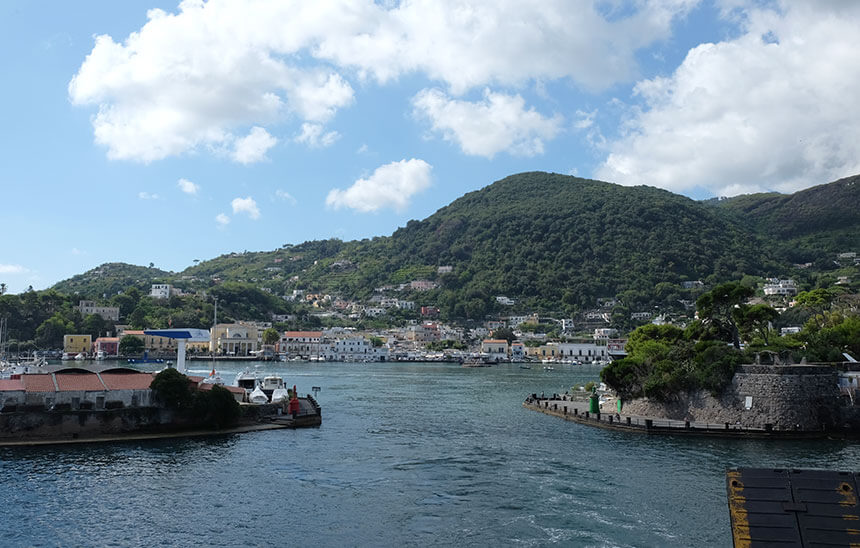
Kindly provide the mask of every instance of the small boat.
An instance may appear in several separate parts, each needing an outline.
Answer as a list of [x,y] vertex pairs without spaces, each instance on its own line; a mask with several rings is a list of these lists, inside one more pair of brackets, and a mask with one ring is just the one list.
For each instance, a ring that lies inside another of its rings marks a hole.
[[106,356],[106,352],[101,350],[100,350],[96,352],[95,358],[97,361],[101,361],[105,360]]
[[260,386],[262,391],[270,398],[276,390],[281,389],[287,389],[282,378],[274,375],[270,375],[263,378],[263,380]]
[[258,384],[253,390],[248,397],[250,403],[259,405],[268,403],[269,400],[265,393],[262,390]]
[[526,366],[520,365],[519,368],[522,369],[531,369],[531,366]]
[[77,361],[82,361],[86,359],[85,355],[83,353],[79,353],[73,358]]
[[223,380],[217,372],[214,367],[213,368],[209,375],[201,381],[201,384],[205,384],[224,385]]
[[273,392],[271,398],[271,403],[281,403],[289,400],[289,394],[288,389],[284,388],[276,388]]

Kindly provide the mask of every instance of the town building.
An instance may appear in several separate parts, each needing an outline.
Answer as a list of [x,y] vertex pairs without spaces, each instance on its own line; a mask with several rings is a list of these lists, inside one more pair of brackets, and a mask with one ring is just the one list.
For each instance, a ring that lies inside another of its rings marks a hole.
[[307,359],[313,356],[321,356],[321,351],[322,331],[287,331],[282,334],[278,350],[289,358],[302,358]]
[[608,360],[609,358],[607,346],[590,343],[549,343],[536,347],[528,348],[528,354],[537,359],[573,360],[585,363]]
[[407,340],[418,343],[425,343],[436,342],[442,339],[438,324],[432,323],[423,323],[425,324],[409,326],[407,330]]
[[257,326],[238,323],[233,323],[229,324],[220,324],[216,325],[211,334],[210,347],[210,351],[219,354],[241,356],[247,356],[254,352],[258,351],[260,346],[259,339],[259,331]]
[[166,299],[170,297],[171,293],[171,284],[151,284],[151,290],[149,296],[153,298]]
[[83,300],[79,302],[78,309],[82,316],[86,317],[88,315],[99,315],[104,319],[109,321],[118,322],[119,320],[119,307],[101,306],[97,306],[94,301],[85,301]]
[[794,280],[790,279],[781,280],[777,279],[769,279],[767,284],[764,285],[763,291],[766,296],[793,296],[797,294],[797,288]]
[[104,355],[109,356],[117,356],[119,353],[118,349],[119,341],[119,337],[98,337],[93,344],[93,353],[104,352]]
[[119,335],[120,341],[127,336],[133,336],[143,341],[145,351],[154,353],[175,352],[177,349],[177,340],[172,338],[145,334],[143,330],[123,330]]
[[439,308],[434,306],[422,306],[420,309],[421,316],[426,317],[431,317],[431,318],[439,316],[440,312]]
[[348,338],[341,338],[330,342],[325,348],[325,356],[327,361],[363,362],[366,361],[389,361],[389,349],[384,346],[374,347],[369,339],[362,337],[350,337]]
[[526,348],[523,342],[515,341],[511,344],[510,351],[511,361],[521,361],[525,359],[526,355]]
[[504,360],[508,358],[508,342],[504,339],[487,339],[482,341],[481,346],[481,353],[486,354],[489,360],[494,361]]
[[70,334],[64,335],[63,342],[63,352],[72,355],[76,355],[80,353],[87,355],[91,351],[92,345],[92,336],[88,334]]

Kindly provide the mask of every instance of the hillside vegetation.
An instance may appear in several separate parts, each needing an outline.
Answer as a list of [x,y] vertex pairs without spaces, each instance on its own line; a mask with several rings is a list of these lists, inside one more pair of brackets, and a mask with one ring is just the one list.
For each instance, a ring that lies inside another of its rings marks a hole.
[[[567,314],[594,306],[598,298],[618,296],[632,310],[690,297],[677,290],[684,280],[701,280],[709,285],[746,276],[786,276],[797,274],[790,263],[809,257],[829,269],[835,253],[859,249],[860,177],[850,178],[789,195],[767,194],[701,202],[648,186],[630,187],[550,173],[533,172],[513,175],[462,197],[422,221],[412,221],[389,236],[357,241],[324,240],[291,245],[269,252],[233,253],[202,262],[177,274],[127,265],[106,265],[56,285],[54,289],[98,298],[131,284],[144,290],[150,281],[166,281],[188,290],[208,289],[227,282],[259,288],[273,296],[292,294],[294,290],[335,295],[347,299],[368,299],[377,288],[424,279],[434,281],[440,287],[427,291],[404,290],[391,295],[442,308],[444,317],[479,319],[490,313],[533,311]],[[517,301],[513,307],[499,305],[493,297],[503,295]],[[439,266],[451,266],[451,272],[439,274]]]

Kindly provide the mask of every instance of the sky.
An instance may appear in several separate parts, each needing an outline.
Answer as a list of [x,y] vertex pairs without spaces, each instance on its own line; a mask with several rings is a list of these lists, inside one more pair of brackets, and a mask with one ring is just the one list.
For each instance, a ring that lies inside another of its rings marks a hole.
[[10,293],[43,288],[107,262],[125,262],[179,272],[199,261],[236,251],[267,251],[313,239],[360,239],[388,235],[412,219],[422,219],[466,193],[518,172],[542,170],[630,185],[654,185],[696,199],[769,191],[789,193],[860,172],[860,2],[853,0],[561,0],[523,1],[213,0],[84,0],[77,2],[6,0],[0,4],[0,47],[4,79],[0,91],[0,281]]

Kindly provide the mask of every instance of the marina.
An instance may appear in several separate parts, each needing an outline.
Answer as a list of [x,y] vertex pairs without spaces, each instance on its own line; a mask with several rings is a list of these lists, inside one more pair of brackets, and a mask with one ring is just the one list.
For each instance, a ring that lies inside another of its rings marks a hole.
[[[853,469],[860,460],[860,447],[839,440],[793,441],[643,436],[575,425],[521,407],[525,393],[560,393],[598,378],[599,366],[557,366],[554,371],[520,369],[515,363],[471,370],[452,363],[408,363],[259,363],[260,373],[280,375],[289,386],[319,387],[317,399],[327,414],[321,428],[264,431],[191,438],[122,441],[92,445],[0,448],[0,484],[8,495],[4,513],[7,523],[31,523],[31,527],[6,527],[0,534],[3,546],[120,544],[137,545],[154,538],[173,546],[270,546],[273,538],[290,538],[292,543],[321,545],[596,546],[643,547],[732,546],[724,473],[729,466]],[[301,520],[284,519],[283,505],[246,488],[262,484],[271,493],[302,502]],[[216,364],[224,379],[233,379],[246,364]],[[214,363],[193,363],[189,375],[205,376]],[[209,523],[205,534],[192,523]]]

